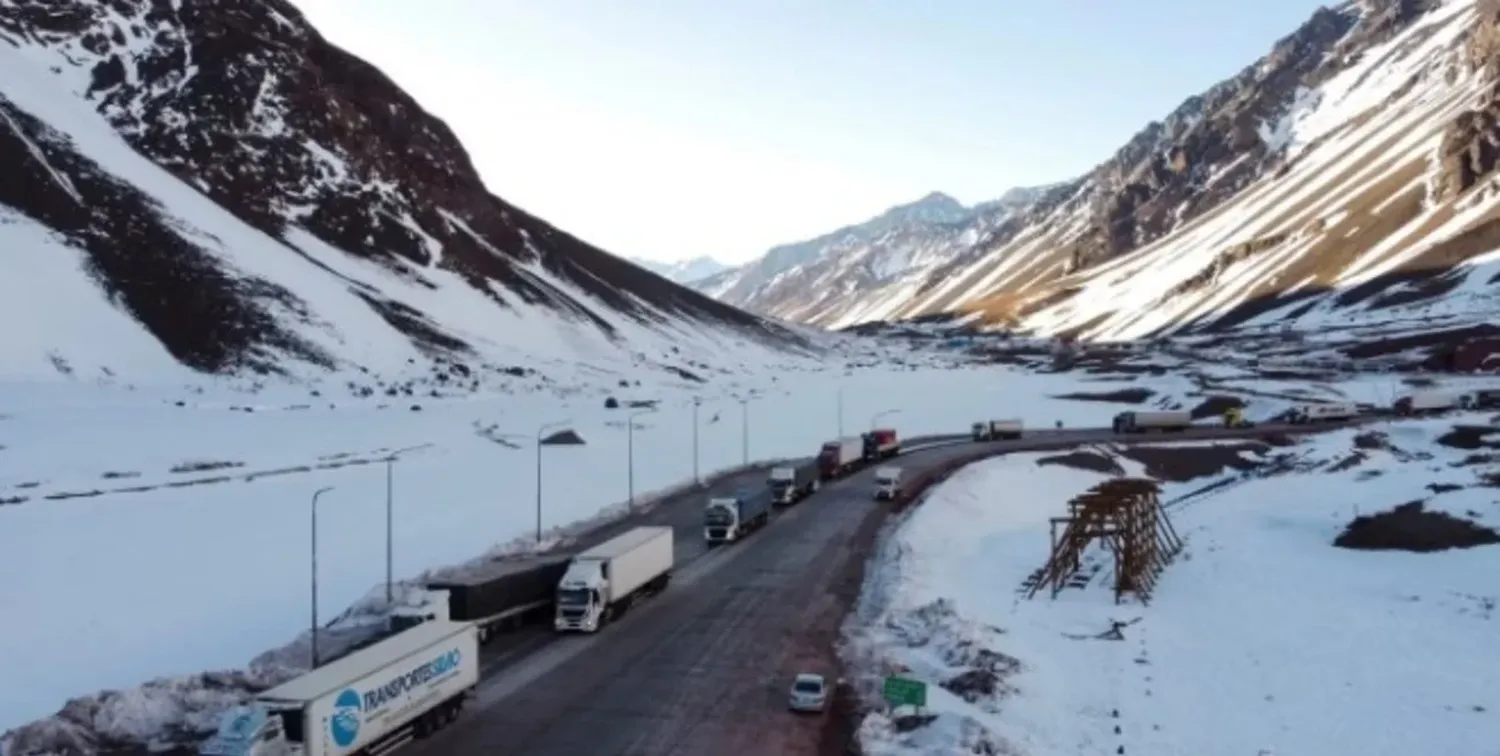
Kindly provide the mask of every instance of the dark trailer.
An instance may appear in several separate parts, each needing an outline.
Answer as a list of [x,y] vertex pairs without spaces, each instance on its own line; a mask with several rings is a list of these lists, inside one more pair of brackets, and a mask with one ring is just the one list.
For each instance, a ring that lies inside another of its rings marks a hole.
[[533,610],[550,609],[557,587],[571,560],[571,554],[487,562],[458,576],[428,582],[427,589],[447,591],[449,618],[456,621],[474,622],[480,626],[480,641],[485,643],[496,631],[521,624]]

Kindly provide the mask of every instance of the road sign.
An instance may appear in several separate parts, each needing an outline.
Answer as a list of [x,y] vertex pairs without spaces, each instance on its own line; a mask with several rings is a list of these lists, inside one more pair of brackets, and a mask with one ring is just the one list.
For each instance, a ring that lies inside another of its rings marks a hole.
[[897,677],[888,677],[884,679],[883,690],[883,699],[892,706],[899,706],[908,705],[918,707],[925,707],[927,702],[927,686],[923,682]]

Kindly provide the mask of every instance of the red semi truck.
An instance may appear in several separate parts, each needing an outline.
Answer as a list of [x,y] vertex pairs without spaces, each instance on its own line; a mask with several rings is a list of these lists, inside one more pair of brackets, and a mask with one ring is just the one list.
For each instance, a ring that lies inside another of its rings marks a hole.
[[873,461],[890,458],[898,455],[900,451],[900,443],[896,430],[891,428],[874,429],[863,435],[862,440],[863,449],[862,455],[866,461]]

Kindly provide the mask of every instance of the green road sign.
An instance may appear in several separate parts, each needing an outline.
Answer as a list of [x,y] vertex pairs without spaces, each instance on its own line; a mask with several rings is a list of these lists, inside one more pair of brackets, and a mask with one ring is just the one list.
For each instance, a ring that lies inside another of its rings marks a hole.
[[923,682],[897,677],[888,677],[884,679],[883,692],[883,697],[885,701],[893,706],[911,705],[917,707],[925,707],[927,702],[927,686]]

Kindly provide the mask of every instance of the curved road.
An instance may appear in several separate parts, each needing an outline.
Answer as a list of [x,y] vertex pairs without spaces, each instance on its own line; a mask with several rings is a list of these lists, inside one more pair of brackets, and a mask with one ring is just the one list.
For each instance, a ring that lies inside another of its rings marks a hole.
[[[520,632],[486,660],[485,676],[468,711],[446,730],[402,750],[413,756],[460,756],[501,753],[534,756],[683,756],[817,753],[821,717],[791,717],[784,709],[789,676],[804,669],[832,672],[828,659],[846,608],[837,594],[857,573],[849,567],[862,563],[887,508],[872,503],[872,471],[866,470],[826,486],[742,542],[704,553],[700,522],[704,491],[672,498],[628,524],[669,524],[675,527],[679,562],[670,587],[593,636],[554,636],[549,626]],[[1062,449],[1090,443],[1133,443],[1251,437],[1270,432],[1304,433],[1349,426],[1351,422],[1313,426],[1265,425],[1249,429],[1195,428],[1182,434],[1117,436],[1107,429],[1035,430],[1019,441],[967,442],[907,452],[897,464],[914,473],[973,453]],[[764,470],[742,473],[712,487],[717,494],[764,481]]]

